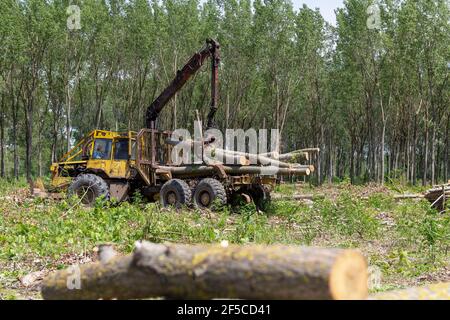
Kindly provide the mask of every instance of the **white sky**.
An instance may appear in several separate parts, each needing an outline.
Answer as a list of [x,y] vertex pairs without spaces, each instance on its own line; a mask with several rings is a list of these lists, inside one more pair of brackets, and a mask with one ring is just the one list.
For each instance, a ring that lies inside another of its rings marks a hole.
[[[339,7],[343,7],[343,0],[291,0],[295,9],[297,10],[305,4],[312,9],[319,8],[321,12],[324,19],[334,25],[336,24],[336,18],[334,10]],[[206,0],[201,0],[199,1],[203,2]]]
[[336,18],[334,10],[339,7],[343,7],[343,0],[292,0],[295,9],[302,7],[304,3],[309,7],[313,9],[315,8],[319,8],[325,20],[335,25],[336,21]]

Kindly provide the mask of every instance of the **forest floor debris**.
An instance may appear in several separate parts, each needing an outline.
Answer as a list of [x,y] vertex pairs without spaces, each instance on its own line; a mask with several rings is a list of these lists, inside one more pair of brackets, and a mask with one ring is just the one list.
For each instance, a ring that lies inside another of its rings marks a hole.
[[90,262],[96,259],[95,247],[102,243],[114,243],[120,253],[130,253],[135,241],[141,239],[157,242],[191,243],[216,243],[226,239],[229,243],[246,244],[250,243],[303,245],[326,247],[357,248],[366,256],[370,265],[380,275],[371,291],[376,292],[450,280],[450,214],[440,214],[425,200],[414,201],[409,199],[395,202],[394,195],[418,190],[394,190],[387,186],[352,186],[344,184],[315,188],[308,185],[280,185],[274,192],[285,195],[297,193],[322,195],[309,204],[283,200],[273,202],[267,213],[258,213],[253,205],[245,205],[238,210],[226,207],[218,212],[191,210],[161,210],[158,205],[145,203],[137,196],[134,202],[120,204],[99,202],[92,208],[85,208],[77,204],[77,199],[64,199],[60,201],[30,197],[25,185],[16,186],[2,182],[0,192],[0,299],[40,299],[39,288],[41,275],[53,270],[64,268],[73,264]]

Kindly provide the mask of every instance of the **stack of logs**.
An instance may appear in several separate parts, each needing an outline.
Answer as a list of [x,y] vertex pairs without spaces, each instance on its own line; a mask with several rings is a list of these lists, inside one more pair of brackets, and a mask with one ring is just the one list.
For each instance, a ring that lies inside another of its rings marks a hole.
[[279,154],[278,152],[258,153],[260,154],[234,151],[217,147],[212,141],[208,143],[199,141],[187,140],[178,141],[167,139],[165,142],[166,144],[179,147],[181,152],[186,146],[189,150],[193,149],[197,157],[203,159],[206,165],[210,166],[219,165],[236,165],[245,167],[252,166],[272,167],[281,169],[278,172],[285,174],[292,172],[295,175],[308,175],[314,172],[314,166],[300,164],[300,162],[307,162],[310,158],[310,154],[319,152],[319,149],[315,148],[303,149],[294,151],[284,154]]
[[437,186],[427,191],[426,195],[425,193],[425,198],[433,205],[431,206],[440,210],[445,210],[446,204],[450,199],[450,182],[449,184],[445,184],[440,186]]
[[237,164],[243,167],[243,172],[249,170],[250,166],[272,168],[271,172],[275,172],[281,176],[308,176],[315,171],[314,166],[300,164],[300,162],[308,161],[312,152],[318,152],[318,149],[303,149],[284,154],[280,154],[277,152],[263,153],[257,154],[234,151],[218,148],[213,145],[205,146],[203,158],[206,164],[210,166],[228,164]]

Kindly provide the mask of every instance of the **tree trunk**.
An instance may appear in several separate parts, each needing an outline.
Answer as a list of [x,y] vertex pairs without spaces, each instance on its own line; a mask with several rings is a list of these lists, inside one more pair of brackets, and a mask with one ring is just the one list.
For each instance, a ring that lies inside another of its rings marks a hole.
[[15,103],[12,103],[12,110],[13,130],[12,136],[13,148],[13,174],[15,179],[18,179],[19,175],[19,163],[17,147],[17,112]]
[[424,153],[423,172],[423,178],[422,185],[424,186],[428,185],[427,177],[428,163],[429,142],[429,135],[428,116],[428,111],[426,111],[425,124],[425,129],[424,144],[425,142],[424,149]]
[[32,181],[32,152],[33,130],[33,99],[30,95],[34,93],[32,93],[28,96],[28,99],[26,103],[24,101],[25,107],[25,119],[26,153],[26,162],[25,160],[26,168],[26,178],[31,187]]
[[414,118],[414,123],[413,140],[413,144],[412,149],[413,147],[412,156],[412,180],[414,187],[417,183],[417,167],[416,160],[417,140],[417,117],[415,113]]
[[[100,262],[55,272],[47,277],[42,284],[41,292],[44,299],[130,299],[156,297],[195,299],[229,298],[248,299],[365,299],[367,295],[367,265],[362,255],[355,251],[349,250],[310,248],[278,245],[272,246],[264,246],[258,245],[242,246],[157,244],[145,242],[137,244],[133,254],[123,257],[100,257]],[[69,289],[78,282],[78,290]]]
[[355,155],[355,146],[352,138],[351,150],[350,159],[350,176],[351,184],[354,184],[355,182],[355,165],[354,161]]
[[328,133],[327,142],[327,169],[326,167],[327,173],[326,172],[327,177],[327,181],[330,185],[332,183],[333,171],[333,153],[334,149],[332,145],[331,137],[331,133]]
[[449,157],[450,141],[449,137],[450,133],[450,113],[447,117],[446,135],[445,144],[444,155],[445,159],[444,166],[444,181],[449,181],[450,178],[449,173]]
[[12,133],[13,155],[13,175],[16,180],[19,176],[19,166],[18,151],[17,144],[18,116],[19,98],[21,93],[21,89],[23,82],[21,82],[20,89],[18,89],[16,93],[14,90],[13,77],[13,70],[11,70],[10,75],[10,97],[11,107],[12,129]]
[[70,151],[71,147],[71,100],[70,87],[69,83],[67,83],[66,90],[66,148],[67,152]]
[[436,171],[436,129],[434,124],[433,127],[432,132],[431,151],[431,184],[434,185],[436,184],[436,179],[435,181],[436,175],[435,177]]
[[385,147],[385,137],[386,127],[386,123],[387,122],[383,121],[382,133],[380,151],[380,158],[381,162],[380,171],[380,182],[383,186],[384,185],[385,179],[385,157],[384,153]]
[[4,137],[4,129],[5,109],[5,94],[2,94],[1,102],[0,119],[0,177],[4,179],[6,175],[5,170],[5,155],[4,150],[5,146]]

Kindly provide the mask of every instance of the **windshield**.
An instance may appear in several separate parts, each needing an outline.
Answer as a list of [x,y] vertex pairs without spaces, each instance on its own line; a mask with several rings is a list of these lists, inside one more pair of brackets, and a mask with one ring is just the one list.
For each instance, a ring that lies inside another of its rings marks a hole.
[[95,159],[109,160],[111,156],[111,148],[112,140],[110,139],[96,139],[95,142],[92,158]]

